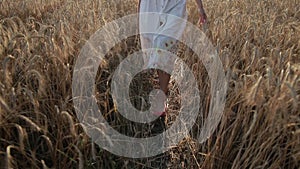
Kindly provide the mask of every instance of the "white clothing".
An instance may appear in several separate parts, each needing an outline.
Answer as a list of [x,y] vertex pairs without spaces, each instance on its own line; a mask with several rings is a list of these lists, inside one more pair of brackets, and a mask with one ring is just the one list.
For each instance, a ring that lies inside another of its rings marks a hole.
[[[176,58],[169,55],[166,51],[172,52],[176,49],[176,45],[177,41],[181,37],[185,27],[186,21],[187,14],[186,13],[186,0],[141,0],[140,4],[140,8],[139,27],[141,35],[140,36],[142,49],[144,52],[143,60],[144,58],[144,68],[163,68],[169,70],[173,70],[174,63]],[[150,34],[146,32],[155,32],[154,34]],[[174,37],[175,38],[168,37],[167,35]],[[147,14],[146,12],[152,12]]]

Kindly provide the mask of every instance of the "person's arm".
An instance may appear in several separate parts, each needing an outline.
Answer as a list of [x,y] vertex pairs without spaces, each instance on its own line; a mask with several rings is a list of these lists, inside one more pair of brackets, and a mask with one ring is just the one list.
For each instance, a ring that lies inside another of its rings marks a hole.
[[140,1],[142,0],[138,0],[137,12],[139,13],[140,7]]
[[206,23],[207,19],[207,17],[205,11],[203,7],[202,0],[195,0],[197,4],[200,17],[199,20],[199,24],[203,24]]

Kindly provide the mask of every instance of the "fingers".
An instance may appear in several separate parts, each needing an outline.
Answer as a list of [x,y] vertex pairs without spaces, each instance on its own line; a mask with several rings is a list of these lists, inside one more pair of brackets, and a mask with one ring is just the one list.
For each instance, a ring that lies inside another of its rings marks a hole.
[[200,26],[206,23],[207,22],[207,18],[203,16],[200,16],[198,23]]
[[201,17],[200,20],[201,25],[202,24],[206,23],[206,18],[205,17]]

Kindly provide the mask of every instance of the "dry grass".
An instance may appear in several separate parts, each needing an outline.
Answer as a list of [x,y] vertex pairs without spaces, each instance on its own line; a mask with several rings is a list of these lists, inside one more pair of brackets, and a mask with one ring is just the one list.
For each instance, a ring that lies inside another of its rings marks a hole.
[[[221,123],[211,138],[201,145],[195,139],[201,124],[200,120],[191,132],[191,136],[165,154],[148,159],[131,159],[115,156],[93,144],[78,123],[75,116],[71,98],[71,88],[72,70],[80,49],[88,38],[92,34],[104,24],[119,17],[135,12],[136,2],[132,0],[126,0],[115,3],[108,1],[34,0],[22,1],[0,0],[0,100],[0,168],[167,168],[252,168],[298,168],[300,159],[300,56],[300,8],[297,0],[275,1],[246,0],[240,1],[218,0],[204,1],[210,22],[206,33],[216,47],[229,79],[229,88],[226,105]],[[107,83],[113,70],[118,63],[118,53],[127,54],[139,49],[136,37],[132,37],[113,49],[107,57],[110,66],[99,71],[97,82],[99,106],[112,125],[121,132],[131,135],[146,136],[141,131],[147,132],[147,128],[135,125],[123,119],[115,112]],[[204,68],[191,51],[184,50],[179,54],[193,69],[203,95],[202,102],[208,105],[209,99],[209,80]],[[133,95],[145,95],[144,87],[150,84],[137,84],[148,75],[135,78],[133,85]],[[176,91],[176,84],[171,85],[171,112],[176,113],[180,99]],[[197,16],[194,3],[189,3],[190,21],[197,22]],[[136,105],[141,103],[136,99]],[[208,110],[207,105],[204,110]]]

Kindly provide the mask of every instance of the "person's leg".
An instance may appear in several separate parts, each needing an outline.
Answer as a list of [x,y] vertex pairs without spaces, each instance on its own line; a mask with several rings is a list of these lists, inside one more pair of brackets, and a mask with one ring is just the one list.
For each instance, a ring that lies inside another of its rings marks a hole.
[[158,69],[159,82],[160,88],[167,96],[168,90],[168,86],[170,79],[170,74],[166,73],[166,72],[159,70]]
[[[166,106],[165,108],[160,110],[160,111],[154,113],[159,116],[159,119],[154,124],[153,129],[154,133],[161,133],[166,130]],[[159,70],[157,70],[158,75],[159,79],[159,84],[160,88],[164,93],[167,97],[168,90],[168,86],[170,79],[170,74],[167,73],[163,71]],[[159,106],[165,106],[166,97],[161,96],[156,100],[159,102],[158,105],[160,104],[164,104]]]

